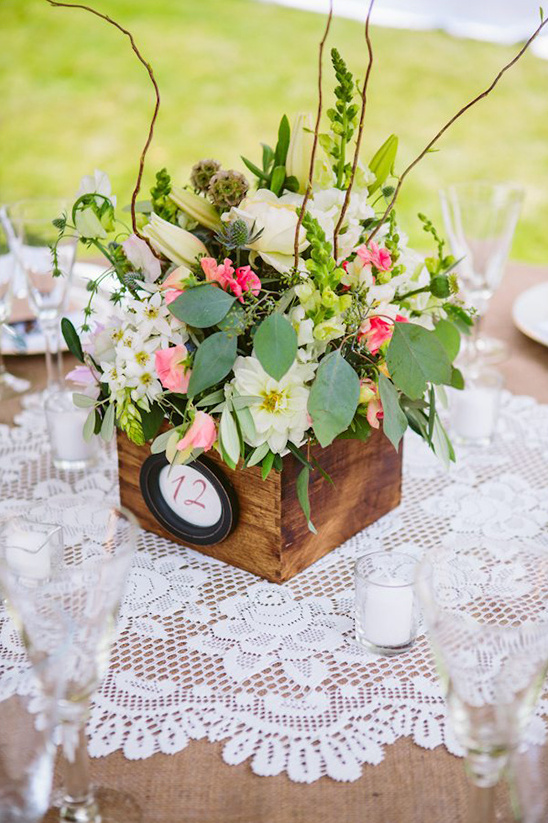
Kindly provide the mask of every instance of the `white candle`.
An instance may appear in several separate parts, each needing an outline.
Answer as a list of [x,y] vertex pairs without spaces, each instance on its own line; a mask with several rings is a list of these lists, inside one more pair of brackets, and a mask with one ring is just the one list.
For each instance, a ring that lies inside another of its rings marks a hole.
[[33,580],[42,580],[48,578],[51,574],[51,557],[49,535],[46,531],[31,531],[14,524],[8,529],[5,540],[6,544],[5,555],[7,564],[12,572]]
[[88,408],[83,409],[75,406],[72,399],[72,392],[60,391],[49,396],[46,400],[46,415],[53,461],[55,466],[60,463],[59,468],[70,468],[70,464],[83,464],[92,462],[97,452],[97,440],[94,435],[90,441],[85,441],[83,435],[83,428],[90,409]]
[[499,404],[499,393],[492,388],[484,387],[471,387],[462,391],[456,391],[452,393],[451,404],[451,416],[452,426],[457,436],[467,440],[483,440],[488,439],[494,434]]
[[413,636],[414,602],[413,586],[401,581],[379,575],[370,577],[367,583],[361,608],[358,618],[359,623],[358,632],[366,641],[376,646],[389,648],[402,646],[410,642]]

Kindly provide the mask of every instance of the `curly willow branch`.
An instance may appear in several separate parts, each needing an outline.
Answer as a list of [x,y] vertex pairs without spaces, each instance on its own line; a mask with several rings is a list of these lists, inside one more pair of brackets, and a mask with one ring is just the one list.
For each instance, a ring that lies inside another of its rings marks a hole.
[[146,69],[154,88],[155,96],[155,105],[149,128],[148,135],[140,157],[138,175],[131,199],[131,211],[132,227],[135,234],[147,243],[152,252],[157,255],[148,240],[139,233],[136,220],[136,201],[140,190],[146,156],[153,137],[154,128],[160,105],[160,92],[151,66],[144,58],[136,44],[131,32],[108,16],[86,5],[73,3],[59,2],[55,0],[46,0],[52,6],[85,10],[102,19],[117,29],[129,38],[133,50],[139,60]]
[[329,32],[333,15],[333,0],[330,0],[329,12],[323,37],[319,46],[318,71],[318,105],[310,163],[308,180],[305,195],[300,210],[295,233],[294,246],[294,268],[297,270],[299,254],[299,236],[307,205],[311,193],[318,139],[323,103],[322,85],[323,73],[323,54],[324,48]]
[[356,141],[351,174],[340,215],[334,231],[333,244],[333,257],[337,260],[337,241],[349,204],[359,159],[359,155],[363,133],[367,103],[367,91],[371,72],[373,64],[373,51],[369,31],[371,14],[375,0],[371,0],[366,17],[365,24],[365,37],[367,45],[368,55],[368,61],[361,98],[362,98],[360,118]]
[[503,76],[523,55],[527,50],[530,45],[548,22],[548,19],[542,20],[540,24],[513,59],[502,68],[489,86],[459,110],[439,131],[430,141],[422,151],[406,168],[399,178],[395,191],[382,217],[374,230],[370,234],[365,242],[369,243],[381,228],[394,206],[402,186],[404,180],[413,168],[417,165],[440,138],[450,127],[453,123],[457,120],[469,109],[482,99],[486,97],[491,93]]

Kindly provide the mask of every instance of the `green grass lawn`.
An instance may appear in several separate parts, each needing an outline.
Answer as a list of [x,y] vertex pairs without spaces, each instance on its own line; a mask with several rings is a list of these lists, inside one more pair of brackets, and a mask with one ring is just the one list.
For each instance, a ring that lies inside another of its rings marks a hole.
[[[317,46],[324,24],[323,17],[248,0],[97,0],[96,7],[129,27],[154,68],[162,93],[162,106],[145,178],[147,188],[157,167],[167,166],[178,183],[186,182],[191,164],[201,157],[215,156],[226,167],[242,167],[239,154],[259,158],[259,141],[272,142],[280,114],[315,109]],[[45,0],[0,0],[0,202],[40,194],[62,194],[75,191],[81,176],[97,166],[109,173],[120,202],[128,201],[151,111],[152,97],[146,73],[132,53],[127,40],[104,23],[82,11],[50,8]],[[437,188],[457,179],[515,180],[527,188],[527,196],[513,251],[514,258],[548,265],[548,62],[528,55],[501,82],[494,94],[466,116],[442,139],[439,152],[428,156],[408,180],[400,201],[400,220],[418,246],[423,242],[414,215],[419,209],[438,219]],[[365,162],[392,131],[400,136],[399,168],[403,167],[458,108],[487,85],[516,49],[454,39],[439,32],[412,32],[374,28],[375,67],[371,82],[363,154]],[[346,20],[335,20],[329,42],[338,47],[354,72],[363,74],[366,55],[361,24]],[[332,86],[332,73],[326,70],[326,90]]]

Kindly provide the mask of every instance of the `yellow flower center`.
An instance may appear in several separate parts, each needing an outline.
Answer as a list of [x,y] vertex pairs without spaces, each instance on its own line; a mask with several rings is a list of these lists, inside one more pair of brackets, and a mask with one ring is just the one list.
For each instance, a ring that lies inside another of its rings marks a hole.
[[157,318],[159,313],[157,308],[152,306],[148,306],[145,310],[145,314],[149,319],[153,319]]
[[261,408],[272,414],[276,414],[285,410],[287,406],[287,399],[284,392],[273,391],[269,393],[263,393],[263,401],[261,405]]
[[146,386],[149,385],[153,382],[153,378],[151,374],[149,373],[143,373],[140,377],[139,379],[141,383],[142,384]]
[[146,365],[150,358],[150,356],[148,352],[144,351],[140,351],[135,354],[135,359],[138,365],[142,366]]
[[122,329],[116,329],[118,330],[114,330],[111,334],[111,338],[115,343],[120,341],[123,338],[124,332]]

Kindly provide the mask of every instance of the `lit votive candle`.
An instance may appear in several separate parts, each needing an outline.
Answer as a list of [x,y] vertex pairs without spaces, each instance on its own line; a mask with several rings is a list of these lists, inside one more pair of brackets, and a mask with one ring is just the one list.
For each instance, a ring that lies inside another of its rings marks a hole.
[[67,470],[80,470],[88,468],[96,462],[99,446],[97,437],[93,436],[90,441],[85,441],[83,435],[83,428],[90,409],[77,408],[74,404],[71,391],[60,390],[47,395],[45,402],[46,417],[53,463],[56,468]]
[[363,556],[357,561],[355,569],[355,624],[357,641],[371,651],[386,655],[392,655],[406,651],[412,646],[416,638],[418,621],[418,609],[414,589],[414,579],[416,567],[416,558],[401,552],[389,551],[377,551]]
[[485,369],[471,372],[465,375],[465,387],[462,391],[454,390],[450,391],[450,414],[451,432],[456,442],[467,445],[487,446],[491,443],[495,432],[499,413],[502,387],[504,382],[501,374],[493,369]]
[[11,572],[30,581],[37,581],[44,580],[50,577],[53,563],[62,550],[63,542],[61,527],[50,524],[35,523],[22,517],[17,517],[9,520],[4,524],[2,532],[2,551],[6,564]]

